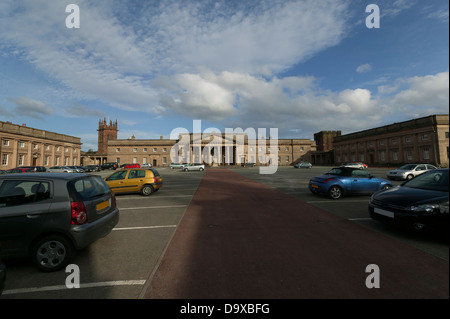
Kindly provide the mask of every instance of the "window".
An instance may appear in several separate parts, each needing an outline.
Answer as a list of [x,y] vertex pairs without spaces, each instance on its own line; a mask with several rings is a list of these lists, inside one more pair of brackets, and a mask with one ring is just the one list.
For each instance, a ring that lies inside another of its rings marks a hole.
[[129,174],[129,179],[138,178],[144,178],[145,176],[145,170],[131,170]]
[[380,153],[380,159],[381,161],[385,161],[385,153],[386,152],[382,151]]
[[285,151],[289,151],[289,147],[285,147]]
[[116,148],[116,152],[120,152],[120,148]]
[[426,159],[430,159],[429,148],[424,148],[423,151],[423,158]]
[[125,169],[124,171],[120,171],[116,172],[106,179],[107,181],[120,180],[121,180],[125,179],[127,172]]
[[143,152],[147,152],[147,148],[143,148]]
[[137,163],[137,158],[135,156],[133,159],[133,163]]
[[396,161],[398,160],[398,155],[397,151],[392,151],[393,160]]
[[67,165],[65,166],[69,165],[69,157],[65,157],[65,159],[64,163],[66,163],[63,165]]
[[33,147],[34,149],[38,149],[38,145],[37,144],[33,144]]
[[167,164],[167,158],[165,157],[164,156],[162,160],[163,164]]
[[423,139],[421,140],[428,140],[428,134],[422,134],[421,138]]
[[25,147],[25,143],[23,142],[19,142],[19,147],[24,148]]
[[56,157],[55,161],[55,165],[58,166],[60,165],[60,157]]
[[21,166],[24,164],[24,155],[19,155],[18,161],[18,165]]
[[133,152],[137,152],[137,148],[133,148]]
[[300,151],[303,151],[304,149],[304,147],[300,146]]
[[289,163],[289,156],[286,156],[285,159],[286,163]]
[[397,139],[396,138],[392,138],[391,140],[391,144],[397,144]]
[[406,143],[410,143],[411,142],[411,138],[412,137],[409,136],[405,137],[405,141]]
[[384,140],[380,140],[379,143],[379,145],[384,145]]
[[445,138],[449,138],[449,132],[445,132]]
[[167,148],[163,148],[163,152],[167,152]]
[[44,163],[45,166],[49,165],[49,156],[45,156]]
[[153,148],[153,152],[157,152],[157,148]]
[[9,140],[3,140],[3,146],[9,146]]
[[3,154],[2,157],[2,165],[4,166],[8,165],[8,154]]
[[412,160],[412,151],[411,150],[407,150],[406,152],[406,156],[407,160]]
[[13,206],[27,204],[37,201],[41,201],[50,198],[50,186],[49,182],[32,181],[14,180],[5,180],[2,184],[0,188],[0,208],[3,207]]

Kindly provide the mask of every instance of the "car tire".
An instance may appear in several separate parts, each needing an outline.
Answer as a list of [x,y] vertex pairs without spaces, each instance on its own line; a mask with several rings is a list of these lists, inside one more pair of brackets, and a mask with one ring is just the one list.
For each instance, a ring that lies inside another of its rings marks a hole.
[[31,250],[31,258],[33,263],[40,271],[47,272],[52,272],[65,268],[72,258],[75,252],[73,245],[67,238],[57,234],[52,234],[40,239],[33,244]]
[[150,196],[154,191],[153,187],[150,185],[144,185],[141,190],[141,194],[144,196]]
[[198,170],[202,171],[205,169],[201,168]]
[[414,176],[412,174],[408,174],[406,177],[406,180],[411,180]]
[[184,168],[183,171],[187,172],[189,170],[186,168]]
[[391,188],[392,186],[393,185],[386,184],[382,186],[381,189],[381,190],[385,190]]
[[331,186],[328,192],[328,195],[333,199],[338,199],[342,197],[342,189],[338,186],[334,185],[336,186]]

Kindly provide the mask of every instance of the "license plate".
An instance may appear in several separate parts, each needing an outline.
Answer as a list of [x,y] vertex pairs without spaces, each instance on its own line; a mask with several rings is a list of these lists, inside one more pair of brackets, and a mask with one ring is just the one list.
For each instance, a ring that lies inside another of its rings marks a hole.
[[109,200],[102,202],[96,205],[96,210],[99,211],[100,211],[110,206]]
[[374,208],[374,212],[381,215],[392,218],[394,218],[394,213],[392,212],[377,208]]
[[319,186],[312,184],[311,183],[311,187],[314,188],[318,189],[319,187]]

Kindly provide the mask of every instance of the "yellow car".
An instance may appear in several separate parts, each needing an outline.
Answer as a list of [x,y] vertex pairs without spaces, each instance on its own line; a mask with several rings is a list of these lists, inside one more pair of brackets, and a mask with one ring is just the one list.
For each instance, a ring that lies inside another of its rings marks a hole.
[[104,179],[112,191],[117,194],[124,193],[140,193],[145,196],[148,196],[157,191],[162,187],[163,183],[162,179],[157,170],[152,168],[150,169],[132,168],[124,169],[113,173]]

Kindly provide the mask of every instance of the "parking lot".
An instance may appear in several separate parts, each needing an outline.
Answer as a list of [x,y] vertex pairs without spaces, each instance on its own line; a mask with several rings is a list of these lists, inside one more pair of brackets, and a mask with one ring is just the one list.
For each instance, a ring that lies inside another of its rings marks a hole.
[[[42,273],[37,271],[28,260],[17,260],[7,261],[8,275],[5,290],[0,299],[17,298],[120,298],[133,299],[143,297],[143,292],[148,286],[148,280],[156,270],[174,234],[202,179],[204,172],[184,172],[161,167],[159,171],[164,181],[164,186],[160,191],[148,197],[135,194],[117,196],[117,204],[120,210],[120,222],[110,234],[78,253],[72,263],[79,267],[81,289],[68,289],[65,282],[69,274],[63,271],[52,273]],[[370,196],[354,196],[333,200],[323,196],[315,196],[308,191],[307,184],[310,178],[328,171],[329,167],[314,167],[310,169],[295,169],[291,167],[280,167],[275,175],[260,175],[258,167],[248,168],[234,167],[233,171],[253,180],[327,211],[335,215],[376,231],[381,236],[388,236],[447,261],[449,257],[448,241],[432,236],[420,236],[386,226],[370,219],[367,212],[367,202]],[[369,170],[376,176],[385,177],[387,170],[379,168]],[[105,177],[112,171],[104,171],[97,173]]]

